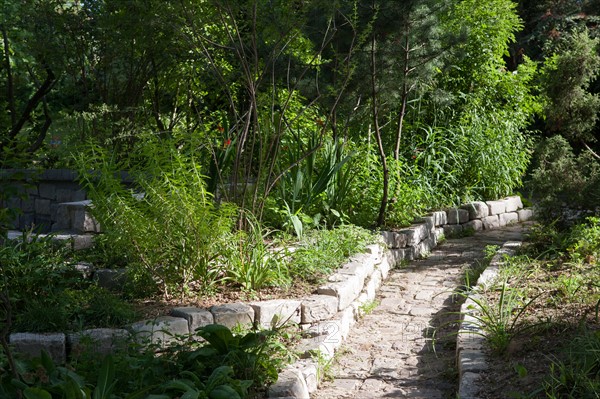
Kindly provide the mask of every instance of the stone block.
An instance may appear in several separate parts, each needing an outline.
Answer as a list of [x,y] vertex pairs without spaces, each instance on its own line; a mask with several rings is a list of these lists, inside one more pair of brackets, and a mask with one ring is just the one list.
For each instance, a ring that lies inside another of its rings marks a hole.
[[23,354],[24,356],[32,358],[41,356],[42,351],[46,351],[56,364],[64,364],[66,361],[66,335],[62,333],[14,333],[10,335],[9,340],[11,345],[17,353]]
[[500,214],[506,212],[506,205],[505,201],[501,200],[497,201],[487,201],[486,204],[488,205],[489,211],[489,215],[491,216]]
[[459,208],[451,208],[446,210],[447,215],[447,219],[448,225],[453,225],[465,223],[469,220],[469,213],[467,210]]
[[298,324],[301,322],[301,300],[285,300],[278,299],[274,300],[255,302],[250,304],[254,310],[254,315],[255,325],[267,329],[273,329],[277,327],[290,322]]
[[177,341],[177,337],[188,336],[190,332],[189,330],[188,321],[183,318],[168,316],[163,316],[150,320],[146,320],[131,324],[130,327],[132,334],[137,342],[144,343],[148,342],[154,344],[162,346],[167,346],[169,343]]
[[33,198],[28,198],[26,199],[22,199],[21,202],[21,208],[20,208],[23,213],[30,213],[35,211],[35,199]]
[[485,230],[495,229],[500,227],[499,215],[493,215],[482,219],[483,226]]
[[326,295],[312,295],[302,301],[301,308],[301,323],[313,323],[331,318],[338,311],[338,300],[336,296]]
[[67,341],[69,345],[71,357],[82,352],[104,355],[110,354],[119,351],[125,350],[127,346],[127,342],[130,337],[129,331],[122,329],[99,328],[95,329],[89,329],[67,335]]
[[367,245],[366,249],[366,253],[374,256],[374,259],[379,260],[381,259],[383,253],[383,249],[382,245],[378,243],[379,244],[373,244]]
[[383,256],[381,261],[379,265],[377,265],[377,268],[380,272],[384,281],[388,277],[391,267],[390,263],[388,259],[388,254],[384,255],[386,256]]
[[506,212],[515,212],[519,209],[523,208],[523,204],[520,196],[511,196],[505,198],[504,201],[506,205]]
[[435,241],[433,238],[429,238],[424,240],[416,246],[415,247],[415,258],[420,259],[426,258],[436,246]]
[[522,209],[517,212],[519,219],[520,223],[521,222],[527,221],[532,219],[534,215],[534,213],[532,209]]
[[442,211],[436,211],[431,214],[431,215],[434,219],[434,223],[435,227],[439,227],[443,225],[447,224],[447,216],[446,212]]
[[313,337],[305,338],[301,339],[294,349],[294,352],[302,359],[309,359],[314,357],[315,355],[320,354],[324,356],[325,358],[330,359],[333,355],[335,351],[335,347],[334,343],[330,341],[326,335],[318,335]]
[[448,238],[457,237],[463,234],[463,229],[464,229],[463,225],[457,224],[449,224],[443,226],[444,231],[444,235]]
[[194,334],[198,328],[203,327],[207,325],[214,324],[214,318],[213,314],[209,311],[205,309],[194,307],[176,307],[171,310],[171,316],[176,317],[184,318],[188,322],[188,326],[190,333]]
[[423,224],[416,224],[418,225],[413,225],[409,228],[399,231],[399,234],[404,234],[406,237],[406,242],[407,240],[406,246],[413,246],[419,243],[423,239],[428,237],[428,232],[427,227]]
[[39,198],[35,200],[35,211],[37,215],[50,215],[51,211],[50,206],[51,204],[50,200],[46,199],[39,199]]
[[343,341],[346,340],[349,334],[352,327],[357,321],[357,316],[354,311],[353,307],[348,307],[342,312],[339,318],[340,336],[341,334],[342,340],[337,344],[336,348],[340,346]]
[[285,397],[301,399],[310,399],[310,396],[307,384],[301,372],[292,368],[286,368],[280,373],[276,382],[269,387],[268,392],[268,398],[278,398]]
[[54,184],[48,183],[40,183],[39,186],[39,196],[42,198],[52,200],[56,200],[56,187]]
[[479,231],[483,230],[483,223],[481,220],[477,219],[473,219],[463,225],[464,229],[467,230],[467,229],[473,231]]
[[73,266],[74,270],[81,275],[84,279],[88,279],[92,277],[94,272],[94,267],[91,263],[85,262],[80,262],[74,265]]
[[368,259],[363,259],[366,261],[354,260],[345,264],[337,270],[337,273],[344,275],[355,275],[359,277],[363,282],[371,274],[372,274],[376,264]]
[[19,230],[27,230],[31,228],[35,223],[35,218],[33,213],[23,213],[19,218]]
[[216,305],[210,308],[210,310],[214,317],[215,324],[220,324],[229,328],[233,328],[239,325],[247,326],[254,324],[254,310],[250,305],[242,303],[233,303],[231,304]]
[[298,361],[295,366],[302,374],[306,382],[309,393],[315,392],[318,388],[318,380],[319,372],[317,363],[313,361],[309,360]]
[[365,285],[363,293],[366,293],[368,301],[374,301],[377,295],[377,291],[380,287],[382,283],[382,276],[378,269],[371,276],[369,280]]
[[402,248],[406,247],[407,243],[407,235],[391,231],[382,231],[381,233],[384,240],[388,247],[388,248],[393,249]]
[[122,289],[127,279],[127,274],[126,269],[99,269],[94,272],[94,279],[100,287],[113,291],[117,291]]
[[322,286],[317,289],[317,294],[335,296],[338,300],[338,310],[342,310],[348,307],[359,295],[363,287],[364,280],[357,276],[348,275],[343,281],[332,282]]
[[499,222],[500,226],[504,226],[517,223],[519,222],[518,212],[509,212],[511,213],[507,213],[501,214],[499,216]]
[[77,201],[73,198],[72,194],[73,190],[66,189],[62,188],[64,189],[57,189],[56,192],[56,202],[59,203],[63,203]]
[[433,234],[433,238],[436,243],[436,247],[444,235],[444,231],[443,227],[438,227],[434,230]]
[[419,218],[415,221],[419,224],[424,224],[428,232],[432,232],[435,227],[435,217],[433,216],[425,216],[420,218]]
[[489,209],[488,205],[484,202],[480,201],[476,201],[464,205],[461,207],[469,212],[469,220],[480,219],[489,216]]
[[94,246],[94,235],[84,234],[86,235],[72,235],[72,246],[75,251],[86,249],[90,248]]
[[409,248],[398,249],[394,249],[389,251],[389,256],[390,262],[393,267],[397,267],[404,261],[410,261],[415,259],[415,247],[407,247]]
[[460,376],[458,397],[462,399],[476,399],[480,398],[479,394],[480,388],[480,378],[481,378],[479,373],[467,372]]
[[458,360],[459,373],[462,374],[468,372],[476,372],[485,371],[487,368],[487,363],[485,359],[485,352],[476,350],[465,350],[467,349],[459,351]]

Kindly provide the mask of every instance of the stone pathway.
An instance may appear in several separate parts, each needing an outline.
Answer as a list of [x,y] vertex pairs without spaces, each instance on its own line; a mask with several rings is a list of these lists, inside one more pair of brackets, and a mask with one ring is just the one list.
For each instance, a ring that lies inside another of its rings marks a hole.
[[[457,390],[455,356],[457,323],[461,297],[451,293],[464,282],[465,270],[483,261],[485,248],[489,245],[501,245],[507,241],[521,240],[524,225],[517,225],[495,230],[479,231],[475,236],[448,240],[438,246],[427,259],[410,262],[406,267],[393,270],[378,294],[379,305],[354,326],[347,340],[336,355],[330,374],[334,376],[333,381],[325,381],[312,398],[319,399],[349,398],[356,399],[397,398],[455,398]],[[434,335],[435,328],[442,326]]]

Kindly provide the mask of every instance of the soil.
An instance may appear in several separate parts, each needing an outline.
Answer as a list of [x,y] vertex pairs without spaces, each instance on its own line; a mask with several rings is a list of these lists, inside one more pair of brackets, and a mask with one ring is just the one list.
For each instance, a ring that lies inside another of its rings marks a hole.
[[[564,292],[557,283],[563,276],[571,276],[576,266],[566,264],[543,265],[529,271],[528,275],[510,280],[508,284],[526,289],[530,298],[540,295],[525,309],[523,324],[533,326],[513,339],[506,353],[500,354],[487,353],[488,370],[483,374],[479,384],[482,388],[478,396],[485,399],[522,398],[544,398],[544,383],[551,376],[551,363],[565,359],[566,347],[583,329],[596,330],[600,327],[596,318],[595,304],[598,299],[598,290],[594,283],[583,284],[572,294]],[[596,265],[583,265],[578,272],[583,274],[596,273]],[[488,300],[498,300],[499,292],[487,292]]]

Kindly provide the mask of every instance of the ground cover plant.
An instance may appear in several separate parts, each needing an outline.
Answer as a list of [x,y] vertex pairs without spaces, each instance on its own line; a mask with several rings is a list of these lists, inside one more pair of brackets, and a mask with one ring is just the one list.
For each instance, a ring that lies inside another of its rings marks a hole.
[[[481,323],[488,339],[493,345],[493,352],[488,357],[491,369],[484,373],[481,396],[488,398],[496,397],[575,398],[596,397],[598,384],[597,361],[597,345],[600,296],[600,287],[597,283],[600,273],[596,260],[600,250],[600,242],[597,238],[599,222],[597,218],[590,218],[565,231],[557,231],[554,226],[545,225],[534,227],[521,255],[506,259],[500,270],[500,277],[496,285],[483,293],[485,304],[484,309],[501,309],[506,313],[483,313],[489,322]],[[486,327],[501,322],[503,314],[511,320],[508,337],[500,330]],[[507,290],[513,300],[507,306]]]

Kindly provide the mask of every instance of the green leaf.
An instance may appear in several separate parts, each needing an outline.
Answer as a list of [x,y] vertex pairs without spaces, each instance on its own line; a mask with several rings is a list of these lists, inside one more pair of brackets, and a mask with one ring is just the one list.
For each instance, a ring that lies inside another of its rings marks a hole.
[[222,354],[226,354],[229,350],[230,345],[235,341],[235,338],[231,332],[230,329],[225,326],[217,324],[213,324],[204,327],[198,331],[198,335],[199,335],[211,344],[218,352]]
[[209,399],[241,399],[240,395],[229,385],[220,385],[211,391],[209,395]]
[[108,355],[105,359],[102,365],[93,397],[95,399],[108,399],[110,395],[115,383],[114,376],[115,371],[114,367],[114,363],[111,355]]
[[52,399],[52,397],[49,392],[41,388],[31,387],[29,387],[23,391],[24,397],[27,399]]

